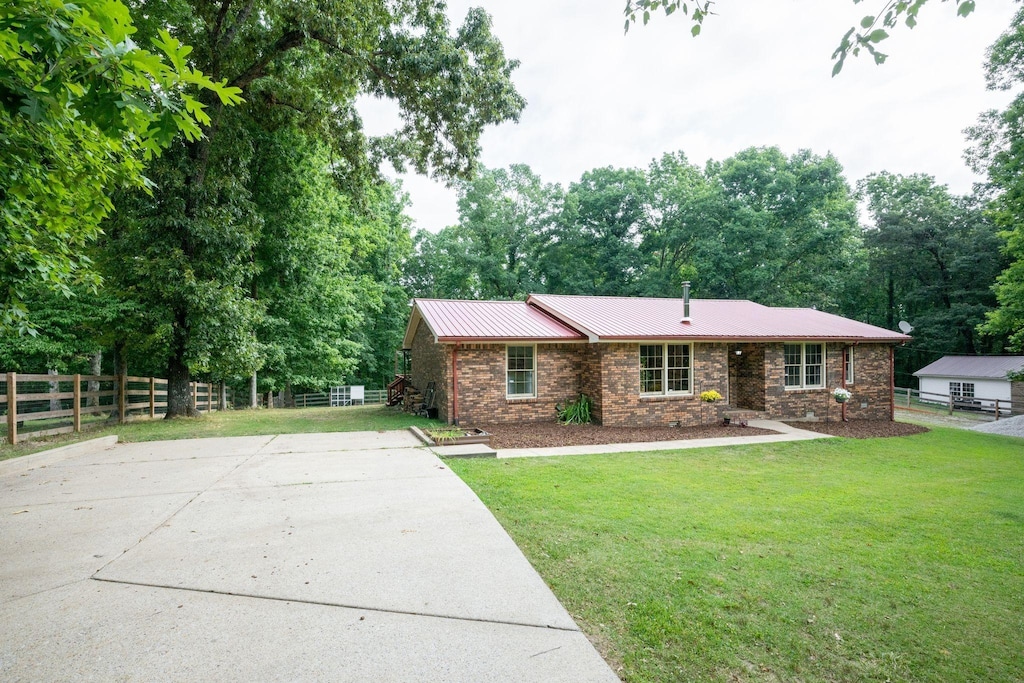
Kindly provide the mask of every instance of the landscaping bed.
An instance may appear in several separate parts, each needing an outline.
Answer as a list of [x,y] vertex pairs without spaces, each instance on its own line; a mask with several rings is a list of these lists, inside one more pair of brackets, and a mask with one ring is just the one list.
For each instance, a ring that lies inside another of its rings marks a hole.
[[801,429],[843,437],[862,439],[904,436],[928,432],[928,428],[920,425],[884,420],[850,420],[846,422],[839,421],[819,422],[786,421],[786,424]]
[[492,448],[529,448],[620,443],[630,443],[777,434],[771,430],[736,425],[724,426],[718,424],[692,427],[607,427],[593,424],[579,425],[567,425],[554,422],[538,423],[489,424],[479,426],[491,435],[490,444]]

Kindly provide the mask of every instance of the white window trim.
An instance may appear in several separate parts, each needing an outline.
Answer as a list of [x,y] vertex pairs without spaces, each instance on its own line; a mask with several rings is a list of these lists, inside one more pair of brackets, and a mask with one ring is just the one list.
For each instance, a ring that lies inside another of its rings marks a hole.
[[[688,396],[693,395],[694,379],[694,351],[692,342],[679,343],[675,342],[666,342],[661,344],[663,365],[661,369],[663,390],[659,392],[643,392],[641,376],[643,369],[640,365],[640,346],[659,346],[655,343],[639,342],[637,353],[638,383],[641,397],[676,396]],[[689,389],[685,391],[672,391],[668,389],[668,346],[688,346],[689,369]]]
[[[825,388],[827,369],[827,346],[825,342],[797,342],[784,342],[783,347],[783,382],[784,390],[789,391],[796,391],[818,389]],[[806,385],[806,345],[820,345],[822,350],[822,355],[821,364],[822,370],[821,375],[822,383],[817,385]],[[785,367],[785,346],[790,345],[797,345],[801,347],[800,376],[801,384],[791,386],[786,384]]]
[[[505,365],[505,377],[506,399],[529,399],[537,397],[538,383],[538,365],[537,344],[506,344]],[[509,378],[509,369],[508,365],[509,355],[509,349],[514,347],[519,348],[527,347],[532,348],[533,369],[533,392],[529,394],[508,394]]]
[[[855,369],[855,346],[847,346],[844,350],[844,355],[843,359],[844,365],[845,383],[848,385],[854,385]],[[846,360],[845,353],[849,353],[849,362],[847,365]]]

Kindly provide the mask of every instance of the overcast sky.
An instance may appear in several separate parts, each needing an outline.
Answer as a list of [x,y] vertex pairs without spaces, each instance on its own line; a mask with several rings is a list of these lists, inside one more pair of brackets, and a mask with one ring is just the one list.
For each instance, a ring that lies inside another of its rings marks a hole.
[[[643,167],[666,152],[683,151],[694,163],[726,158],[747,147],[777,145],[788,155],[806,147],[818,154],[834,153],[852,184],[872,172],[929,173],[958,193],[967,193],[978,178],[964,165],[964,131],[984,109],[1003,107],[1011,95],[985,92],[982,67],[986,48],[1007,28],[1017,5],[1010,0],[982,0],[970,18],[956,17],[954,3],[932,0],[923,9],[916,29],[899,28],[882,46],[891,57],[880,67],[867,56],[849,60],[840,76],[831,78],[831,54],[846,30],[883,6],[884,0],[866,0],[857,6],[850,0],[719,0],[698,38],[691,38],[687,17],[656,15],[648,26],[637,25],[623,36],[623,0],[448,0],[453,25],[460,25],[470,6],[483,6],[494,18],[494,30],[509,56],[522,62],[512,79],[528,102],[519,123],[490,128],[482,138],[482,163],[492,168],[525,162],[546,182],[571,183],[588,170],[602,166]],[[402,182],[413,203],[407,210],[417,226],[434,232],[457,221],[456,193],[431,180],[408,174]],[[370,100],[361,107],[369,134],[380,133],[396,124],[390,106]]]

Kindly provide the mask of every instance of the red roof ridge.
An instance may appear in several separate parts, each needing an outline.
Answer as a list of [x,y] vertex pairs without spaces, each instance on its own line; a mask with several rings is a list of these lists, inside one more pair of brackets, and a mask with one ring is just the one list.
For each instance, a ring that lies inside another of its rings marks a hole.
[[439,302],[479,303],[502,304],[522,304],[526,301],[516,300],[491,300],[469,299],[457,299],[435,298],[415,297],[412,301]]
[[[527,303],[531,298],[538,297],[544,297],[568,299],[592,299],[615,300],[623,300],[636,301],[640,300],[657,301],[683,301],[682,296],[675,297],[671,296],[658,297],[654,296],[631,296],[609,295],[576,295],[558,294],[532,293],[528,296]],[[746,303],[768,308],[780,308],[778,307],[772,307],[747,299],[734,299],[700,298],[691,297],[690,302],[697,302],[734,303]]]

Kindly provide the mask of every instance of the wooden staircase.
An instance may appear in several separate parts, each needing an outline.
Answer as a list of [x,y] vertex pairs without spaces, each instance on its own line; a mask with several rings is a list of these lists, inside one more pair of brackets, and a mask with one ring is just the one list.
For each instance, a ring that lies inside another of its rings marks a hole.
[[387,394],[386,405],[390,407],[401,403],[404,399],[406,390],[410,384],[410,378],[406,375],[396,375],[394,380],[387,385]]

